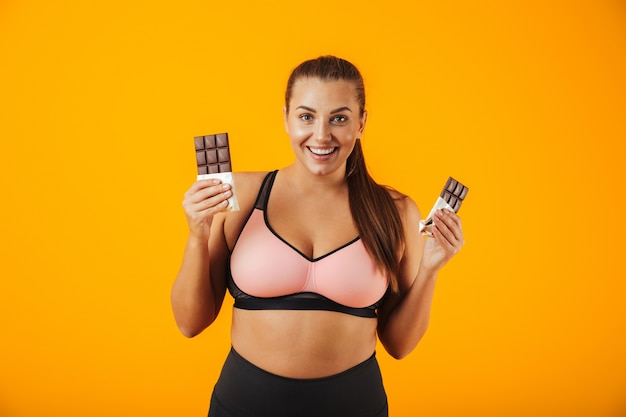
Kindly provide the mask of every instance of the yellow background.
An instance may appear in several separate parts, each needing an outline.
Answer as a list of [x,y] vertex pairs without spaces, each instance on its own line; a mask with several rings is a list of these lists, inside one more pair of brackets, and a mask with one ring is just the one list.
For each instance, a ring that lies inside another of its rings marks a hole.
[[229,300],[215,325],[191,341],[178,334],[169,307],[169,291],[181,258],[187,230],[180,202],[195,176],[192,136],[229,131],[235,170],[268,170],[289,164],[292,155],[282,124],[283,89],[289,71],[302,60],[331,52],[355,62],[365,75],[370,115],[363,140],[368,164],[376,178],[412,196],[427,214],[449,174],[471,187],[462,211],[467,243],[463,250],[439,276],[429,332],[409,358],[397,362],[378,349],[393,416],[626,416],[624,219],[626,114],[626,7],[622,1],[526,1],[286,2],[189,1],[175,2],[121,1],[4,1],[0,2],[0,276],[0,416],[203,416],[228,347]]

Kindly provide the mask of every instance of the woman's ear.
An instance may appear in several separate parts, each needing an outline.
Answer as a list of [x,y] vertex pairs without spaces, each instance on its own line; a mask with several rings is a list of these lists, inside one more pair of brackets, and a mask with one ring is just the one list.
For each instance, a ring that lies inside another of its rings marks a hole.
[[358,132],[357,137],[357,139],[360,139],[363,133],[366,123],[367,115],[367,111],[364,111],[362,116],[360,119],[360,123]]
[[289,134],[288,122],[288,113],[287,108],[285,105],[283,108],[283,114],[285,130],[286,130],[287,134]]

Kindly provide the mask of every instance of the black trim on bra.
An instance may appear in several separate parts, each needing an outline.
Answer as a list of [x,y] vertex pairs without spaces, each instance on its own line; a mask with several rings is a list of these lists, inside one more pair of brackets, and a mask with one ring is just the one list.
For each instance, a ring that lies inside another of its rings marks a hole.
[[278,170],[275,170],[268,173],[264,179],[256,199],[254,207],[263,211],[265,211],[269,197],[270,192],[277,174]]
[[305,292],[273,297],[258,297],[252,296],[242,291],[236,284],[229,274],[228,285],[229,292],[234,299],[234,307],[246,310],[319,310],[340,312],[360,317],[369,318],[377,318],[376,311],[384,297],[372,306],[362,308],[345,306],[319,294],[311,292]]
[[269,298],[241,299],[235,299],[234,307],[246,310],[302,310],[325,311],[331,311],[343,313],[359,317],[368,318],[377,318],[376,310],[368,308],[353,308],[340,304],[316,294],[311,293],[317,297],[307,298],[298,297],[298,294]]
[[267,212],[267,207],[271,190],[272,188],[278,171],[276,170],[269,173],[268,174],[263,183],[260,190],[254,207],[262,211],[265,225],[272,234],[308,261],[311,262],[316,262],[360,240],[360,235],[350,241],[316,258],[311,258],[278,234],[273,228],[269,222]]

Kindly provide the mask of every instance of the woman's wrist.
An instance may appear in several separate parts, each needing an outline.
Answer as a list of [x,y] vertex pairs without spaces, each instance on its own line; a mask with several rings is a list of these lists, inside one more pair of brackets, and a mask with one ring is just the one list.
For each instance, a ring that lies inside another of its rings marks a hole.
[[436,280],[438,273],[440,269],[439,267],[433,267],[425,266],[423,262],[419,267],[417,276],[418,280],[423,281],[425,281]]
[[188,236],[187,243],[188,247],[193,248],[207,248],[208,244],[209,236],[197,236],[191,233]]

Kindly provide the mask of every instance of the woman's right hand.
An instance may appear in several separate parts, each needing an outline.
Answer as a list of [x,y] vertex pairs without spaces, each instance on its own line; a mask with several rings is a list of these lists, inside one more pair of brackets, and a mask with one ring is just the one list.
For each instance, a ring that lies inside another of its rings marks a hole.
[[200,180],[194,183],[184,195],[183,206],[187,220],[190,233],[190,237],[203,241],[208,241],[212,221],[215,214],[225,210],[228,205],[228,198],[231,197],[232,193],[230,184],[224,183],[217,179],[211,179],[207,180]]

